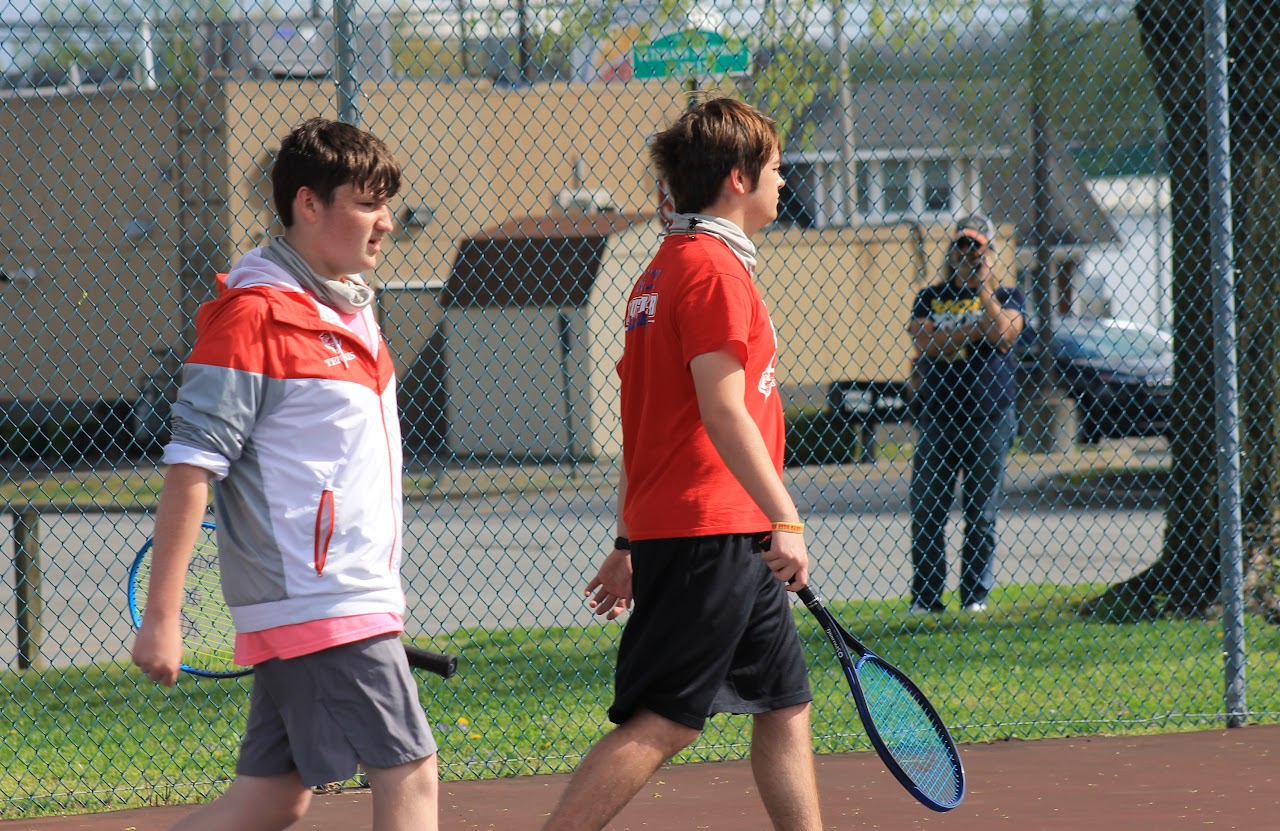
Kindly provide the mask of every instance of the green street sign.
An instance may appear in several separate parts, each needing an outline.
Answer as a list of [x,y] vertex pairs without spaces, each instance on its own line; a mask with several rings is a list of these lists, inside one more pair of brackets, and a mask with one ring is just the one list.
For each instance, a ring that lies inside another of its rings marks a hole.
[[634,78],[699,77],[746,74],[750,63],[750,51],[746,44],[737,39],[729,40],[713,31],[690,30],[665,36],[646,44],[637,44],[633,49]]

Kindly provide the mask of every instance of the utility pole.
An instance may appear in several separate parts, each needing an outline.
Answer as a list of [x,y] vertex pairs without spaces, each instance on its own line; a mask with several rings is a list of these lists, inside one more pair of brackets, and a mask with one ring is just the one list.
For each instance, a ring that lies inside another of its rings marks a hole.
[[1038,362],[1033,382],[1035,386],[1020,433],[1023,447],[1031,453],[1047,453],[1065,450],[1070,438],[1063,436],[1066,411],[1057,383],[1051,346],[1053,310],[1052,290],[1053,286],[1052,261],[1050,240],[1052,203],[1050,191],[1048,121],[1046,106],[1048,73],[1044,0],[1031,0],[1029,46],[1031,61],[1030,107],[1033,204],[1033,222],[1030,242],[1033,250],[1032,289],[1037,327]]
[[843,0],[832,0],[832,14],[834,42],[837,50],[838,98],[840,109],[841,141],[839,150],[841,169],[840,180],[841,190],[837,221],[847,226],[852,225],[855,212],[855,153],[853,115],[853,101],[851,88],[850,45],[845,27],[846,17]]
[[528,23],[528,0],[517,0],[516,6],[518,18],[518,31],[519,69],[521,81],[525,84],[532,84],[534,79],[533,54],[533,47],[531,35],[531,29]]

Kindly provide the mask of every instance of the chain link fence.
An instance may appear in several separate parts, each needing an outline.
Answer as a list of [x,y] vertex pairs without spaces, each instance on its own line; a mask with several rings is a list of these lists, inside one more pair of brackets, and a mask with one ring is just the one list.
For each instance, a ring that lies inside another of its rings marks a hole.
[[[2,0],[0,180],[0,488],[10,521],[14,565],[0,579],[4,708],[2,816],[206,797],[232,776],[249,680],[191,680],[163,692],[127,666],[132,634],[122,585],[132,556],[150,534],[168,413],[200,303],[215,296],[215,274],[277,232],[267,177],[280,135],[312,114],[355,122],[384,138],[406,168],[395,233],[374,276],[384,336],[398,364],[406,461],[408,633],[464,659],[458,678],[424,685],[423,701],[441,737],[443,776],[471,777],[569,770],[604,727],[617,627],[593,622],[580,593],[613,536],[620,453],[616,374],[624,299],[660,240],[669,211],[646,157],[645,143],[695,96],[727,93],[757,105],[780,122],[786,186],[778,220],[759,235],[759,283],[777,330],[788,427],[787,479],[808,526],[817,584],[862,638],[920,679],[962,741],[1204,727],[1277,720],[1277,403],[1277,160],[1275,148],[1280,11],[1263,1],[1231,3],[1221,63],[1208,10],[1172,0],[847,0],[828,3],[665,0],[259,4]],[[919,361],[908,332],[917,293],[943,277],[956,217],[978,212],[994,220],[997,282],[1023,294],[1028,327],[1014,349],[1017,393],[991,593],[984,613],[959,611],[960,505],[948,518],[945,612],[911,616],[911,475],[920,434]],[[816,695],[815,743],[821,753],[868,747],[818,631],[803,627]],[[750,740],[741,719],[717,719],[683,759],[740,758]],[[1228,91],[1230,122],[1213,117]]]

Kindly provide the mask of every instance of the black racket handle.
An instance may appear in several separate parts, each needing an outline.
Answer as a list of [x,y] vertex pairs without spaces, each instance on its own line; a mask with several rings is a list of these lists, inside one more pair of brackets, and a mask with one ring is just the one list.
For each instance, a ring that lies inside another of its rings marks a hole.
[[446,679],[454,675],[457,669],[457,656],[435,653],[406,644],[404,646],[409,665],[413,668],[428,671]]
[[795,593],[798,599],[810,609],[815,611],[822,606],[820,599],[810,586],[806,586]]
[[849,633],[835,617],[828,612],[817,594],[809,585],[795,592],[797,597],[820,622],[829,621],[849,649],[853,650],[857,656],[862,656],[869,651],[863,643]]
[[838,622],[828,613],[816,592],[810,586],[806,586],[795,592],[796,597],[801,601],[820,623],[829,620],[831,624],[842,636],[846,635]]

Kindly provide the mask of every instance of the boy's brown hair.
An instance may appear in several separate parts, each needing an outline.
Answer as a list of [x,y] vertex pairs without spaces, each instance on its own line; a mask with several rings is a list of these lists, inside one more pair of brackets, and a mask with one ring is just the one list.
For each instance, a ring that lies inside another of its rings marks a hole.
[[299,190],[305,186],[314,191],[325,204],[332,204],[334,191],[343,185],[352,184],[379,197],[393,198],[401,186],[402,168],[385,144],[370,133],[342,122],[316,117],[302,122],[283,138],[271,172],[273,198],[280,221],[286,229],[293,225],[293,202]]
[[740,169],[756,188],[761,172],[780,145],[775,121],[747,104],[728,98],[712,98],[687,109],[672,126],[654,136],[650,145],[650,156],[659,176],[665,183],[679,213],[700,213],[717,200],[724,182],[734,168]]

